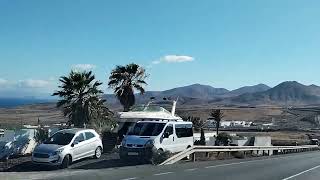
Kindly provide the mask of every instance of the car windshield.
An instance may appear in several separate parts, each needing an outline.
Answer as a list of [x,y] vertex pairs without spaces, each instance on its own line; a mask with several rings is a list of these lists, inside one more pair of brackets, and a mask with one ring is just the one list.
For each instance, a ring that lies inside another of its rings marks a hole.
[[59,132],[55,134],[50,138],[46,141],[45,140],[44,144],[50,144],[65,145],[69,144],[73,138],[75,134],[69,133]]
[[128,133],[128,135],[145,136],[158,136],[162,131],[165,125],[165,123],[138,123],[134,126],[133,130]]

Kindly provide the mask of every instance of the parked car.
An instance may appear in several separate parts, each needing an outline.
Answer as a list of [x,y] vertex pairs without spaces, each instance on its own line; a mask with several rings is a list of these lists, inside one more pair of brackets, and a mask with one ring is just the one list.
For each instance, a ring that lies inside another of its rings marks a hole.
[[133,128],[125,137],[122,142],[120,149],[120,159],[126,159],[130,157],[146,158],[148,160],[151,156],[152,151],[156,150],[159,151],[168,151],[172,153],[175,153],[183,151],[190,147],[192,147],[194,142],[193,131],[191,122],[177,121],[159,120],[154,121],[141,121],[137,122]]
[[41,144],[36,147],[32,155],[32,162],[37,164],[41,164],[54,166],[58,166],[61,168],[66,168],[73,162],[84,158],[91,157],[100,158],[103,151],[103,146],[100,137],[96,131],[91,129],[79,129],[73,128],[75,129],[67,129],[59,131],[54,134],[47,140]]

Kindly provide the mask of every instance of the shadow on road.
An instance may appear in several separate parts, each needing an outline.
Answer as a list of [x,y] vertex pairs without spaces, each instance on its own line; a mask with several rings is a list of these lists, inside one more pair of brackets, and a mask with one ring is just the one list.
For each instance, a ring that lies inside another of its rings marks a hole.
[[126,162],[122,161],[119,159],[111,159],[109,160],[103,160],[98,162],[94,162],[89,164],[81,165],[82,166],[71,167],[71,169],[87,169],[85,170],[92,169],[98,169],[113,168],[117,168],[129,166],[134,166],[147,164],[144,162],[140,162],[134,161]]
[[37,165],[34,164],[30,161],[26,162],[25,162],[15,166],[11,167],[5,171],[8,172],[25,172],[42,171],[50,171],[59,169],[56,167],[47,166]]
[[[147,164],[143,162],[139,162],[136,160],[132,160],[127,162],[121,161],[117,154],[104,154],[100,159],[96,159],[88,158],[78,161],[74,162],[72,165],[70,165],[69,169],[97,169],[112,168],[116,168],[128,166],[133,166]],[[55,167],[40,165],[33,164],[31,161],[27,161],[14,166],[13,166],[6,170],[6,172],[27,172],[46,171],[50,171],[57,170],[60,168]]]

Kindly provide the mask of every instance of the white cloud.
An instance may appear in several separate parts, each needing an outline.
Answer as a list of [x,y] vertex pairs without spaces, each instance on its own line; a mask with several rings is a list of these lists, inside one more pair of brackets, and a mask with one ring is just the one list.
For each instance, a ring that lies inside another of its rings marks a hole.
[[162,61],[170,63],[176,63],[189,62],[194,61],[194,58],[190,56],[180,55],[167,55],[163,57],[159,60]]
[[96,65],[90,64],[75,64],[77,65],[73,65],[72,68],[73,70],[82,71],[88,71],[96,68]]
[[153,61],[152,64],[157,65],[155,64],[160,64],[162,62],[159,60],[155,60],[157,61]]
[[38,80],[32,79],[29,79],[25,80],[21,80],[19,81],[19,85],[20,87],[29,88],[47,88],[50,84],[50,82],[46,80]]
[[1,86],[6,85],[9,83],[8,80],[1,78],[0,79],[0,84]]
[[194,57],[185,55],[166,55],[162,57],[161,57],[158,59],[151,62],[147,67],[149,69],[153,67],[155,65],[157,65],[163,63],[176,63],[191,62],[195,60]]
[[165,63],[177,63],[190,62],[194,61],[194,57],[183,55],[166,55],[162,57],[157,60],[151,62],[151,63],[152,64],[147,67],[152,67],[153,65],[157,65],[164,62]]
[[58,85],[56,80],[44,79],[35,79],[29,78],[31,79],[15,80],[11,80],[1,79],[0,77],[0,97],[26,97],[30,96],[35,97],[51,97],[51,95],[57,87]]

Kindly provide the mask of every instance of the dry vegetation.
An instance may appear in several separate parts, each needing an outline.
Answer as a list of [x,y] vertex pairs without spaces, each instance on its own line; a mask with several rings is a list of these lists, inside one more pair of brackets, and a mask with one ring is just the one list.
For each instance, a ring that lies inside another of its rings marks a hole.
[[[260,121],[267,122],[271,122],[273,117],[282,115],[282,109],[278,107],[269,107],[249,108],[226,108],[222,107],[221,109],[224,113],[224,120],[240,120],[251,121],[256,122],[254,121],[262,122]],[[203,108],[199,107],[200,108],[186,108],[178,109],[177,113],[182,116],[193,116],[200,117],[205,119],[209,117],[210,116],[208,116],[211,110],[210,108],[204,107]],[[220,108],[218,107],[212,107],[215,108]]]
[[66,120],[63,116],[60,110],[55,107],[55,104],[38,104],[36,105],[30,105],[22,106],[14,108],[0,108],[0,123],[1,127],[12,127],[21,126],[21,124],[25,124],[36,125],[38,121],[38,117],[39,118],[41,123],[46,124],[52,124],[61,122],[65,122]]
[[[268,123],[273,122],[280,127],[288,129],[308,129],[316,127],[309,122],[302,121],[298,118],[288,114],[284,114],[281,108],[277,107],[267,107],[245,108],[238,108],[214,107],[217,108],[221,108],[225,114],[224,120],[241,120],[252,121],[258,123]],[[48,125],[61,122],[65,122],[66,120],[62,115],[61,111],[55,107],[55,104],[45,104],[29,105],[12,108],[4,108],[0,109],[0,124],[2,128],[11,127],[18,127],[22,124],[27,124],[36,125],[39,117],[42,124],[48,124]],[[284,130],[280,132],[259,132],[253,133],[244,132],[239,134],[248,136],[257,135],[270,135],[274,141],[285,141],[287,140],[300,142],[302,143],[308,140],[308,132],[300,131],[286,131]],[[180,108],[176,111],[180,116],[185,117],[191,116],[200,117],[204,119],[208,118],[208,115],[212,108],[201,107],[186,107]]]

